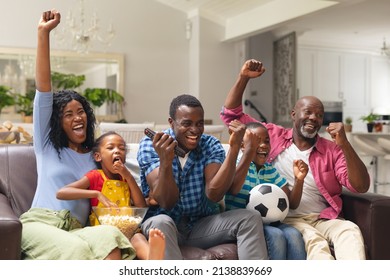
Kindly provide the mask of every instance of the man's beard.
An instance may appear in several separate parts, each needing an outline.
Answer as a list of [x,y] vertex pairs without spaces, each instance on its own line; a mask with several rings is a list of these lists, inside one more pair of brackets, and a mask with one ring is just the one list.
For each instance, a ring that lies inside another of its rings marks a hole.
[[316,136],[318,131],[312,132],[314,133],[309,133],[304,130],[304,125],[301,125],[300,130],[301,134],[306,138],[312,139],[316,137],[314,136]]

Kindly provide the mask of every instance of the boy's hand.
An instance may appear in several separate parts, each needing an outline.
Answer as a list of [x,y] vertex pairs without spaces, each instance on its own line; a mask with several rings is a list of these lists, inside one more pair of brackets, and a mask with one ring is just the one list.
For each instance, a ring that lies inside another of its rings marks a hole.
[[247,129],[244,136],[243,140],[245,151],[250,149],[256,151],[259,145],[260,145],[261,139],[253,132],[249,129]]
[[238,145],[240,148],[246,129],[246,125],[237,120],[233,120],[233,121],[229,123],[229,135],[230,133],[229,144],[231,146]]
[[299,180],[303,181],[306,176],[308,172],[308,165],[302,160],[294,160],[293,166],[294,174],[295,178]]

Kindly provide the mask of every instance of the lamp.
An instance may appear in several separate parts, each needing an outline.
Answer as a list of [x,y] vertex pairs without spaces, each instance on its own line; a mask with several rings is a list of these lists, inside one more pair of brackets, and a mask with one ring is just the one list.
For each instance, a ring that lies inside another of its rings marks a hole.
[[383,42],[383,47],[381,49],[381,54],[387,56],[389,59],[390,57],[390,48],[388,48],[386,44],[386,40],[384,37]]
[[[88,53],[92,46],[93,42],[98,42],[106,46],[106,47],[110,45],[113,38],[114,38],[115,34],[112,23],[110,23],[107,29],[105,34],[100,32],[99,21],[96,12],[94,12],[89,16],[86,15],[85,10],[85,4],[84,0],[78,0],[79,4],[79,10],[75,17],[73,12],[69,11],[66,17],[65,25],[61,31],[55,30],[55,37],[58,44],[62,46],[69,42],[71,49],[84,54]],[[91,19],[88,25],[86,19]],[[67,37],[72,36],[69,38]]]

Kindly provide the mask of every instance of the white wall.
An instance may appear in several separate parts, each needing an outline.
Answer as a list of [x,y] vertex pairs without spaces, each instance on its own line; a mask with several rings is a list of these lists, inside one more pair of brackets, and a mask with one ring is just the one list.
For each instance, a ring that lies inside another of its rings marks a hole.
[[[103,27],[107,26],[112,18],[116,34],[111,47],[106,51],[116,53],[123,53],[125,57],[125,97],[126,101],[125,116],[128,122],[137,122],[152,121],[159,123],[167,121],[169,104],[172,98],[185,92],[198,96],[205,106],[206,112],[206,118],[212,119],[215,124],[219,121],[218,114],[228,89],[232,84],[238,69],[233,69],[234,53],[234,43],[222,43],[218,40],[223,37],[223,31],[221,27],[205,20],[198,20],[201,33],[194,42],[186,39],[185,27],[187,18],[185,14],[151,0],[86,0],[86,15],[95,10]],[[42,11],[55,8],[61,12],[63,17],[61,24],[65,25],[65,17],[70,8],[77,12],[77,1],[43,0],[38,1],[22,0],[8,1],[0,0],[0,5],[4,7],[0,23],[0,47],[36,48],[36,27]],[[92,51],[104,51],[103,46],[97,45]]]
[[[253,79],[249,84],[245,93],[245,99],[249,99],[267,119],[267,121],[272,122],[273,120],[273,41],[277,39],[270,33],[265,33],[250,38],[248,42],[248,58],[252,58],[261,61],[266,69],[266,72],[259,78]],[[244,110],[256,118],[260,117],[257,113],[248,107],[244,107]]]

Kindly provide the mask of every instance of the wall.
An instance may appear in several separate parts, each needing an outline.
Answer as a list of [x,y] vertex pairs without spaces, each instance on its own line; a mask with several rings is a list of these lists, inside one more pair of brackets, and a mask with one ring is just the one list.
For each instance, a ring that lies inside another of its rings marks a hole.
[[[151,0],[115,0],[109,1],[101,0],[85,1],[86,15],[96,11],[103,29],[109,24],[109,18],[113,20],[116,35],[108,52],[125,54],[125,93],[126,105],[124,109],[125,117],[128,122],[136,122],[153,121],[157,123],[167,122],[169,104],[172,98],[183,93],[189,93],[198,97],[205,104],[206,118],[211,119],[215,125],[220,122],[218,114],[228,90],[235,79],[238,69],[234,68],[235,54],[235,43],[221,43],[225,30],[220,26],[207,20],[196,18],[191,30],[193,35],[190,40],[186,39],[186,23],[187,19],[185,14]],[[76,12],[77,1],[43,0],[39,1],[18,0],[7,2],[7,11],[0,20],[0,47],[36,48],[36,27],[42,11],[50,9],[54,7],[62,13],[62,21],[59,27],[65,24],[65,18],[71,7]],[[104,47],[97,44],[93,51],[105,51]],[[62,49],[64,46],[56,46],[52,38],[52,48]]]
[[[270,32],[249,38],[248,43],[248,58],[252,58],[261,61],[266,69],[266,72],[259,78],[251,80],[245,93],[245,99],[249,99],[267,119],[267,121],[272,122],[273,120],[273,41],[277,39]],[[256,118],[259,117],[257,113],[248,107],[245,107],[244,110]]]

